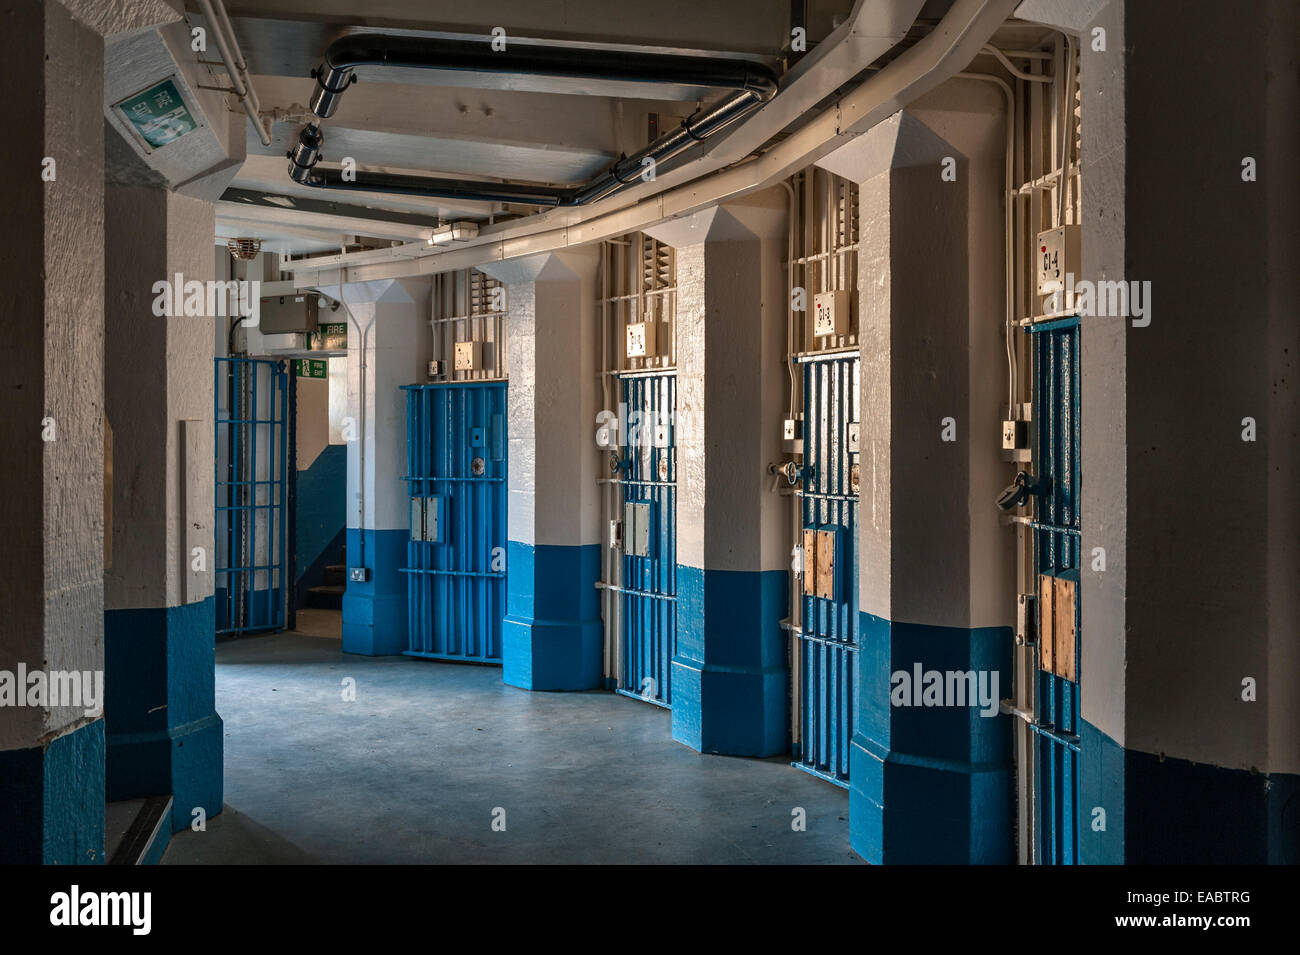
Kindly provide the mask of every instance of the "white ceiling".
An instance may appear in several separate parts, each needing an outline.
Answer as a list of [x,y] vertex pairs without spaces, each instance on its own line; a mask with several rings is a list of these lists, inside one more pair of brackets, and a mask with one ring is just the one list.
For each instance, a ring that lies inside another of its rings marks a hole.
[[[262,0],[255,4],[231,1],[226,4],[265,114],[284,117],[273,125],[271,146],[263,147],[249,125],[247,159],[229,189],[335,203],[332,216],[317,220],[312,212],[291,210],[285,218],[296,226],[296,233],[276,222],[262,223],[246,203],[221,202],[217,209],[222,228],[301,252],[338,247],[336,227],[350,225],[353,234],[369,234],[367,222],[347,223],[346,204],[422,218],[426,232],[441,219],[484,219],[493,213],[526,214],[537,208],[321,190],[295,184],[288,178],[286,153],[298,135],[316,82],[310,76],[331,41],[348,32],[411,32],[487,39],[495,25],[507,30],[508,44],[531,41],[776,61],[789,32],[790,0],[625,0],[479,0],[473,4],[411,0]],[[660,132],[671,128],[696,109],[698,97],[719,95],[691,88],[557,80],[517,76],[360,68],[336,115],[322,124],[326,164],[352,157],[360,169],[557,184],[578,184],[649,141],[649,113],[657,114]],[[853,0],[811,0],[817,18],[809,33],[829,32],[832,7],[847,13]]]

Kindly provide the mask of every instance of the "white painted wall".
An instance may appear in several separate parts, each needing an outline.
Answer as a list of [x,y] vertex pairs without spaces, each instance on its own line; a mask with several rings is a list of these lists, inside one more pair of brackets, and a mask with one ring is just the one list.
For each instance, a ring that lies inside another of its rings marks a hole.
[[330,384],[328,379],[298,378],[297,383],[296,406],[296,455],[295,466],[298,471],[306,470],[330,442],[330,423],[329,410]]
[[[402,479],[406,472],[406,394],[400,386],[425,381],[425,357],[431,344],[427,320],[429,281],[415,279],[343,284],[341,297],[338,286],[322,287],[325,292],[343,300],[351,314],[348,336],[348,415],[357,423],[357,439],[348,443],[347,527],[381,530],[409,528],[409,509],[406,485]],[[366,359],[364,428],[362,422],[362,385],[361,364],[363,347]],[[365,442],[365,488],[363,517],[361,442]]]
[[508,390],[508,540],[531,545],[577,546],[599,542],[599,489],[590,478],[599,468],[595,418],[599,404],[598,381],[591,371],[596,365],[596,274],[599,257],[595,246],[569,252],[537,256],[483,267],[483,271],[506,285],[506,350],[510,379]]
[[782,497],[771,492],[767,464],[780,458],[780,425],[788,382],[785,369],[785,271],[782,261],[786,248],[787,209],[784,190],[772,189],[735,203],[715,207],[653,227],[647,233],[675,248],[677,259],[677,561],[688,566],[725,570],[779,570],[789,567],[789,524]]
[[[1011,625],[1014,620],[1014,534],[1001,526],[994,500],[1011,473],[1000,457],[999,423],[1007,387],[1003,344],[1003,131],[1000,93],[975,82],[954,80],[821,160],[818,165],[860,183],[859,302],[861,369],[862,461],[859,570],[860,609],[887,619],[965,628]],[[943,182],[940,163],[949,155],[957,161],[958,183]],[[941,442],[942,418],[955,418],[957,442]]]

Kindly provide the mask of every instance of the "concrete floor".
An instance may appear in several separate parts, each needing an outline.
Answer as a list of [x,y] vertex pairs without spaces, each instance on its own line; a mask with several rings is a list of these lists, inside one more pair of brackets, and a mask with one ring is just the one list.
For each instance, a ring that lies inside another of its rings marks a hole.
[[[790,767],[788,761],[702,756],[671,740],[668,711],[608,693],[534,693],[502,685],[500,668],[439,663],[402,657],[372,658],[342,654],[337,611],[299,611],[298,631],[221,643],[217,651],[217,708],[225,722],[225,810],[201,833],[186,831],[174,836],[163,863],[858,863],[848,844],[847,792]],[[806,809],[806,832],[790,828],[794,807]],[[356,701],[342,700],[344,678],[355,679]],[[505,831],[492,830],[493,813],[505,809]]]

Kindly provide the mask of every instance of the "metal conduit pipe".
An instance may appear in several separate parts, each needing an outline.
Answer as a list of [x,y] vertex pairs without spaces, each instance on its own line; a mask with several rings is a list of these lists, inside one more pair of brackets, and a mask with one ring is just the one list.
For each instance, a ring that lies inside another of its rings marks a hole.
[[271,138],[259,115],[260,104],[248,75],[247,68],[232,27],[221,0],[198,0],[200,9],[208,23],[235,94],[251,120],[263,145],[271,145]]
[[555,207],[584,205],[601,199],[640,179],[646,169],[686,151],[771,100],[778,90],[776,74],[762,63],[675,55],[583,50],[578,48],[517,45],[507,61],[483,42],[356,33],[342,38],[329,46],[321,66],[312,72],[317,84],[310,108],[319,120],[333,116],[343,94],[356,79],[355,68],[361,66],[447,70],[668,84],[735,90],[734,94],[714,107],[694,115],[635,154],[624,157],[586,183],[575,186],[515,185],[478,181],[356,171],[345,182],[341,170],[315,170],[324,140],[318,123],[309,123],[300,133],[297,145],[288,153],[290,179],[314,187],[493,202],[521,203]]
[[1015,77],[1022,80],[1039,83],[1051,83],[1053,78],[1049,75],[1043,74],[1031,74],[1017,68],[1002,51],[990,44],[985,44],[980,51],[992,55]]

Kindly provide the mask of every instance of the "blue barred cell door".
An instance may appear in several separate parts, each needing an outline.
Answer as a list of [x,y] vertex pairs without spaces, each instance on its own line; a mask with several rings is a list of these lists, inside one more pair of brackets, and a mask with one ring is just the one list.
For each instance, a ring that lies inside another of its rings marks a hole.
[[794,747],[795,767],[847,788],[858,665],[858,498],[859,356],[855,353],[833,353],[803,358],[804,402],[804,469],[799,489],[803,564],[800,626],[795,634],[797,674],[794,687],[798,738]]
[[215,532],[216,548],[214,574],[216,634],[230,635],[278,630],[284,628],[288,595],[286,506],[289,475],[288,374],[283,361],[237,357],[218,357],[214,365]]
[[403,573],[407,575],[408,615],[408,655],[443,660],[499,664],[506,591],[506,383],[502,381],[470,381],[407,386],[407,480],[410,512],[410,533]]
[[1035,367],[1033,406],[1036,419],[1034,551],[1037,576],[1038,656],[1036,719],[1031,726],[1037,739],[1035,777],[1037,821],[1036,861],[1046,864],[1077,864],[1079,847],[1080,645],[1081,621],[1079,594],[1081,535],[1080,512],[1080,414],[1079,319],[1071,317],[1030,325]]
[[676,391],[676,371],[626,372],[621,375],[622,399],[626,413],[627,447],[620,469],[623,539],[620,594],[621,608],[621,662],[617,692],[665,707],[671,707],[671,663],[676,647],[676,463],[673,419]]

